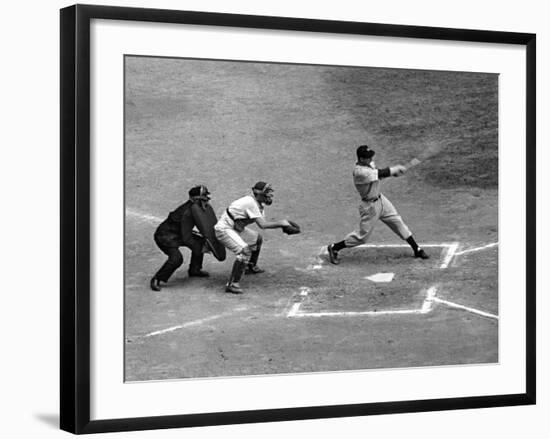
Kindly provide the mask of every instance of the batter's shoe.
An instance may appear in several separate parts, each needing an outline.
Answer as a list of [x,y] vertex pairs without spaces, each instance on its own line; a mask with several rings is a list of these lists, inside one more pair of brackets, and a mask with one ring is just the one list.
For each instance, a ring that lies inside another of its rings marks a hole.
[[338,265],[340,262],[340,260],[338,258],[338,252],[335,250],[334,249],[332,244],[327,247],[328,252],[329,260],[332,264]]
[[189,277],[209,277],[209,273],[203,270],[199,269],[200,270],[189,270],[188,273]]
[[155,277],[153,277],[150,281],[150,288],[154,291],[161,291],[161,287],[159,279]]
[[248,265],[244,273],[245,275],[256,274],[264,273],[266,271],[255,265]]
[[414,257],[417,258],[425,259],[429,259],[429,255],[422,249],[418,249],[414,254]]
[[240,286],[238,282],[231,282],[226,285],[225,291],[226,293],[239,294],[243,294],[243,291]]

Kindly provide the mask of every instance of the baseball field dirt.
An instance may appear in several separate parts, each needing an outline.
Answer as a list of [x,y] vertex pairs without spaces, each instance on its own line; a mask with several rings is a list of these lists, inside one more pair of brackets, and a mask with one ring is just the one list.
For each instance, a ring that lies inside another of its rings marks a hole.
[[[133,381],[493,363],[498,362],[498,78],[495,74],[136,57],[125,57],[125,290],[125,341],[125,380]],[[204,267],[211,275],[207,278],[188,278],[189,249],[181,248],[186,261],[159,293],[149,289],[149,279],[166,259],[152,240],[155,229],[168,213],[187,199],[187,190],[197,184],[206,184],[212,195],[212,204],[218,217],[232,201],[246,194],[258,180],[269,181],[275,189],[273,205],[266,208],[267,219],[289,218],[300,224],[303,233],[289,237],[278,230],[263,230],[264,242],[259,264],[267,272],[242,279],[243,295],[223,293],[235,257],[230,253],[223,263],[206,254]],[[366,245],[341,253],[341,265],[334,266],[327,261],[326,245],[341,239],[359,225],[358,196],[351,179],[356,147],[365,142],[375,150],[377,167],[409,162],[416,157],[422,162],[401,177],[382,180],[382,192],[392,201],[418,241],[431,256],[428,260],[413,259],[411,249],[380,222]],[[368,277],[386,273],[390,281],[377,283]]]

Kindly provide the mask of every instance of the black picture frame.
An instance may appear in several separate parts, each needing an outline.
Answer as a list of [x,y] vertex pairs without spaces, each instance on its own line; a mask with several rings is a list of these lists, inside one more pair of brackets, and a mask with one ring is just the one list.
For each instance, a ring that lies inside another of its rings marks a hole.
[[[60,363],[60,427],[75,434],[216,425],[313,419],[317,418],[361,416],[379,414],[432,411],[535,404],[536,398],[536,223],[536,151],[536,34],[352,22],[167,10],[80,5],[76,5],[60,10],[61,156],[61,220]],[[347,34],[519,45],[526,47],[526,179],[526,320],[525,393],[440,399],[401,401],[214,413],[188,414],[120,419],[90,420],[90,214],[90,23],[93,19],[133,21],[296,31],[315,33]]]

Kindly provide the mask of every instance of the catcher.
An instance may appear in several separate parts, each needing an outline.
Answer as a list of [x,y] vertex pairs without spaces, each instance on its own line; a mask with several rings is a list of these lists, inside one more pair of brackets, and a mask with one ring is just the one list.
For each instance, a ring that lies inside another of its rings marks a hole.
[[293,234],[301,232],[299,226],[285,219],[277,221],[266,221],[264,214],[264,206],[272,204],[274,191],[270,184],[261,181],[256,183],[252,189],[252,193],[232,202],[222,215],[214,227],[217,240],[236,255],[229,281],[225,288],[226,293],[240,294],[244,293],[239,284],[242,274],[258,274],[264,272],[257,264],[263,240],[262,235],[246,226],[255,223],[262,229],[268,229],[281,228],[286,234]]

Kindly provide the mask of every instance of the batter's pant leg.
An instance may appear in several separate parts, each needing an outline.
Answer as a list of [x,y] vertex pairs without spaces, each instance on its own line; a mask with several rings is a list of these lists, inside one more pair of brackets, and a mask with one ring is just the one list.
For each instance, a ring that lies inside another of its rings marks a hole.
[[168,257],[168,259],[156,273],[155,277],[161,281],[166,282],[179,267],[183,264],[184,260],[182,255],[178,247],[172,247],[158,246]]
[[366,243],[372,232],[379,217],[381,210],[381,201],[378,200],[373,202],[362,202],[359,207],[360,221],[359,230],[354,231],[347,235],[344,240],[346,247],[354,247]]
[[382,195],[381,197],[382,205],[382,211],[380,216],[380,220],[388,226],[393,232],[404,240],[408,239],[412,234],[408,227],[404,222],[391,202],[387,198]]

